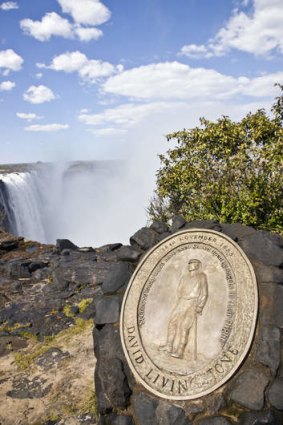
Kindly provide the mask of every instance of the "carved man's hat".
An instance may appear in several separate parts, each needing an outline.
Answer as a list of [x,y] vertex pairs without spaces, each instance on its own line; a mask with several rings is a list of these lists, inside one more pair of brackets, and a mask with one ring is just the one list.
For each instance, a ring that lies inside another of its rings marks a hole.
[[200,264],[201,263],[200,260],[196,259],[192,259],[188,261],[188,264],[195,263]]

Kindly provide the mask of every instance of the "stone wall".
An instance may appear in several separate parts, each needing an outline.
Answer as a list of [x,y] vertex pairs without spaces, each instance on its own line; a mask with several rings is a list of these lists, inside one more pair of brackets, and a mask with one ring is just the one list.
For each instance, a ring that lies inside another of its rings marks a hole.
[[[96,307],[94,337],[94,347],[97,363],[95,374],[95,385],[100,425],[156,425],[186,425],[190,424],[209,425],[227,425],[237,423],[244,425],[283,424],[283,255],[282,251],[283,239],[278,235],[237,224],[221,224],[211,221],[186,223],[181,217],[176,216],[170,229],[162,223],[153,223],[150,227],[139,230],[130,240],[131,245],[120,248],[112,267],[101,286],[102,294],[95,301]],[[259,312],[254,340],[248,355],[237,372],[228,382],[213,393],[195,400],[187,401],[167,401],[153,395],[135,381],[125,359],[120,341],[119,316],[123,295],[138,260],[153,246],[166,237],[178,231],[192,228],[205,228],[222,232],[238,243],[250,260],[256,273],[259,292]]]

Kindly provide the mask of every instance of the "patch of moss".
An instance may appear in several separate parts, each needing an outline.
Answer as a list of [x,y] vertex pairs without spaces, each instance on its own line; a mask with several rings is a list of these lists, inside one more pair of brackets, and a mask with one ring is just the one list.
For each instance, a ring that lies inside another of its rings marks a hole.
[[75,324],[67,329],[59,333],[62,335],[65,334],[67,337],[79,334],[86,329],[93,326],[93,319],[85,320],[81,318],[76,318],[75,320]]
[[0,326],[0,332],[11,332],[9,333],[16,331],[18,329],[22,328],[26,328],[30,327],[30,323],[24,323],[26,324],[20,323],[15,323],[14,325],[10,325],[6,322]]
[[53,276],[49,275],[46,280],[47,283],[53,283]]
[[26,339],[32,339],[36,340],[38,339],[36,335],[31,332],[27,330],[21,330],[18,329],[29,329],[30,327],[30,323],[24,323],[26,324],[21,323],[17,323],[13,325],[10,325],[6,322],[0,326],[0,332],[7,332],[12,333],[18,330],[19,330],[16,334],[19,336]]
[[47,336],[44,338],[44,342],[45,344],[52,343],[55,338],[55,336],[53,335],[49,335],[51,336]]
[[12,343],[10,342],[6,344],[6,349],[12,351],[13,349]]
[[75,317],[75,315],[71,310],[71,306],[70,304],[66,304],[63,309],[63,313],[64,313],[66,317],[73,318]]
[[245,410],[244,408],[234,403],[232,403],[229,405],[224,409],[220,411],[221,415],[225,416],[230,420],[235,421],[237,422],[239,417]]
[[[93,299],[91,298],[85,298],[87,299],[82,299],[79,303],[75,304],[78,307],[79,311],[80,314],[84,312],[88,306],[92,303]],[[72,312],[71,308],[72,306],[68,303],[64,305],[63,312],[64,313],[66,317],[73,318],[75,318],[75,314]]]
[[19,369],[24,370],[30,367],[34,360],[46,352],[51,348],[49,344],[45,345],[41,345],[34,351],[30,353],[26,353],[20,352],[14,354],[15,360],[15,362]]
[[86,299],[82,299],[77,305],[79,309],[79,312],[82,313],[85,311],[88,306],[92,303],[93,299],[92,298],[88,298]]
[[20,331],[19,334],[22,338],[36,340],[34,341],[38,341],[38,337],[34,334],[32,332],[24,331]]
[[88,328],[93,326],[93,320],[85,320],[81,318],[77,318],[75,321],[75,324],[66,329],[61,331],[55,336],[49,336],[45,337],[44,342],[37,344],[34,348],[32,352],[18,352],[14,354],[16,363],[19,369],[23,370],[29,368],[34,362],[38,357],[46,352],[51,348],[55,348],[59,346],[62,339],[71,339],[74,335],[78,335]]

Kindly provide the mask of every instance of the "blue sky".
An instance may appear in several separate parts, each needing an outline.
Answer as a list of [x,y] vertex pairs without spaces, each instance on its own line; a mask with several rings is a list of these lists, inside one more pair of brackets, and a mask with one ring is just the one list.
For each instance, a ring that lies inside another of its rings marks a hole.
[[146,163],[153,174],[158,165],[157,154],[168,148],[164,135],[168,132],[196,125],[200,116],[215,119],[223,114],[239,119],[249,111],[262,107],[269,108],[278,92],[273,83],[283,81],[283,0],[277,0],[118,0],[20,0],[0,3],[0,163],[79,159],[106,159],[134,157],[139,159],[137,169],[143,170]]

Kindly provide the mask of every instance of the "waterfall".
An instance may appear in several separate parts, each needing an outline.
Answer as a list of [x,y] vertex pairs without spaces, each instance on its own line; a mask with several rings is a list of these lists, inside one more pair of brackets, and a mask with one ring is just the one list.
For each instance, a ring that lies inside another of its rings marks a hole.
[[[5,206],[2,199],[2,211],[4,206],[9,224],[5,229],[13,233],[43,243],[55,243],[56,239],[68,238],[80,246],[99,246],[113,241],[127,243],[130,236],[142,222],[138,214],[134,195],[127,190],[129,180],[125,172],[124,164],[118,161],[80,161],[73,163],[57,163],[49,164],[43,163],[27,166],[23,172],[13,172],[13,166],[4,174],[0,175],[0,214],[1,212],[1,181],[7,195]],[[134,193],[138,193],[135,182],[133,183]]]
[[[6,206],[2,204],[7,213],[7,204],[8,203],[10,214],[8,222],[7,230],[17,235],[24,236],[25,238],[38,241],[42,243],[54,243],[64,231],[64,218],[62,215],[64,200],[64,175],[69,165],[63,164],[46,164],[40,163],[31,166],[25,172],[12,172],[0,175],[0,179],[3,183],[8,196],[8,202],[6,202]],[[69,237],[65,233],[63,237]]]
[[15,228],[16,228],[15,222],[14,215],[9,202],[9,196],[7,188],[5,184],[1,179],[1,174],[0,176],[0,227],[5,229],[6,230],[11,233],[13,233]]
[[[46,233],[44,227],[44,187],[43,189],[44,181],[38,177],[38,171],[32,170],[28,172],[10,173],[0,176],[0,178],[4,184],[8,194],[9,209],[12,211],[13,218],[9,213],[9,226],[8,230],[18,235],[22,235],[29,239],[37,240],[41,242],[46,242]],[[6,213],[8,213],[8,209],[6,205]]]

